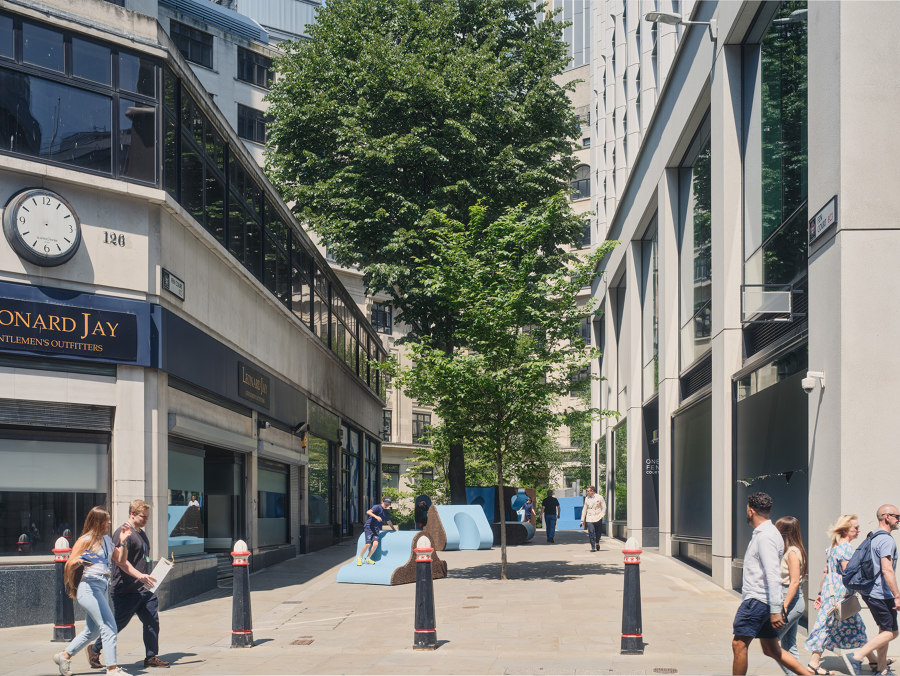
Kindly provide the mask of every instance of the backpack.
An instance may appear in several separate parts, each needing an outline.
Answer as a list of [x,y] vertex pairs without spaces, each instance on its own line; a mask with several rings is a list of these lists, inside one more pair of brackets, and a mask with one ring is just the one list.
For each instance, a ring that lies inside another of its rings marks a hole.
[[843,585],[849,590],[866,593],[871,591],[877,577],[881,572],[880,565],[876,571],[872,559],[872,542],[877,535],[890,535],[886,533],[869,533],[866,538],[855,551],[842,574]]

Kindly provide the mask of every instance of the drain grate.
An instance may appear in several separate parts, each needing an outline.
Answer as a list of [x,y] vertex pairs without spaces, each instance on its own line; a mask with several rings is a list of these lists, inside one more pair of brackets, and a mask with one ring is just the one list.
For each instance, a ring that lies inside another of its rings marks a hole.
[[676,668],[666,667],[658,667],[653,669],[653,674],[677,674],[678,672]]
[[463,609],[476,609],[480,607],[476,605],[469,605],[467,606],[462,606]]
[[481,599],[484,597],[482,596],[468,596],[467,599]]
[[291,645],[311,645],[315,639],[309,636],[303,636],[291,642]]

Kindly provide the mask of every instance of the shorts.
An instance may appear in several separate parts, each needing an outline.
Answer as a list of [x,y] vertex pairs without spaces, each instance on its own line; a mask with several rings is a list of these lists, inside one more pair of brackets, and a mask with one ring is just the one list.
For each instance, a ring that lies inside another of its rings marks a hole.
[[898,631],[898,614],[894,607],[894,598],[885,599],[862,596],[871,612],[874,619],[880,631],[890,631],[894,632]]
[[756,599],[743,600],[737,611],[733,625],[733,632],[734,636],[757,638],[763,639],[772,638],[777,638],[777,633],[770,623],[770,610],[768,604]]
[[367,528],[364,529],[365,541],[366,544],[371,544],[379,541],[379,534]]

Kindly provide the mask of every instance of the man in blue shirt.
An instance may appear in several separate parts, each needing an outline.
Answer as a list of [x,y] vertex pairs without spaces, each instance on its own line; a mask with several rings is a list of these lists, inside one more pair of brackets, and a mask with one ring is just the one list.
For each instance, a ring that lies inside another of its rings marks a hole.
[[873,570],[876,576],[871,591],[862,595],[879,629],[879,633],[853,653],[845,653],[844,658],[852,673],[861,674],[862,658],[874,650],[878,658],[878,673],[884,672],[887,668],[887,654],[888,644],[898,636],[898,619],[897,612],[900,607],[900,594],[895,573],[897,565],[898,549],[891,532],[900,528],[900,510],[893,504],[884,504],[878,508],[876,515],[879,527],[873,533],[871,547]]
[[748,666],[748,647],[754,638],[759,638],[764,654],[773,659],[781,666],[798,674],[808,673],[793,655],[781,648],[777,632],[785,623],[781,577],[781,563],[785,544],[780,533],[769,518],[773,500],[767,493],[758,492],[748,496],[747,520],[754,530],[743,560],[742,602],[736,614],[733,625],[733,674],[746,674]]
[[364,525],[365,544],[356,560],[357,565],[361,566],[364,562],[368,564],[374,564],[375,562],[371,557],[377,549],[383,524],[386,521],[388,525],[393,525],[388,511],[391,505],[391,499],[387,497],[383,497],[380,504],[373,505],[367,512],[368,517]]

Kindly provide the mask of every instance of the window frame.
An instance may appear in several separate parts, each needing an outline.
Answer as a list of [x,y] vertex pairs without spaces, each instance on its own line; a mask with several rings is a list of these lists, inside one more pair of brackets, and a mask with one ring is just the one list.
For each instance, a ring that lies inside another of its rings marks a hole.
[[[188,62],[213,70],[214,66],[214,55],[215,39],[213,34],[206,32],[171,18],[169,24],[169,35],[181,54]],[[192,49],[193,45],[199,45],[202,52],[208,49],[208,62],[194,58]],[[179,41],[188,40],[186,53]]]

